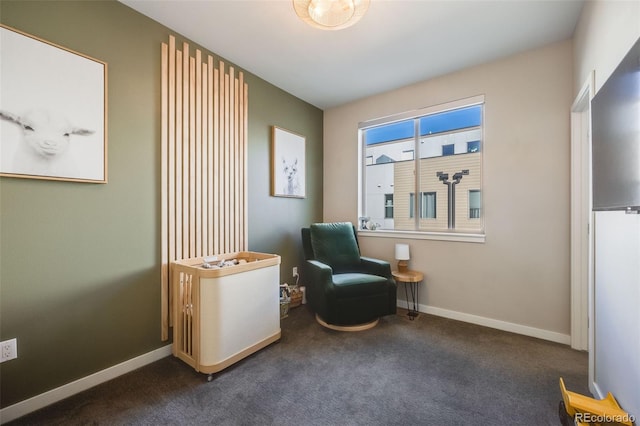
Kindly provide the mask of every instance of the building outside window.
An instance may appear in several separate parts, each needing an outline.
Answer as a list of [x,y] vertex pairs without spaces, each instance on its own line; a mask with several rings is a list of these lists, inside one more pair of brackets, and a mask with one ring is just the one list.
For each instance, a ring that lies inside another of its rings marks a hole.
[[[379,229],[391,231],[446,232],[483,233],[483,222],[481,206],[482,173],[483,115],[484,98],[480,96],[475,98],[382,119],[361,123],[359,128],[362,146],[361,201],[361,216],[371,217],[371,221],[382,224]],[[419,203],[415,199],[415,194],[419,194]]]

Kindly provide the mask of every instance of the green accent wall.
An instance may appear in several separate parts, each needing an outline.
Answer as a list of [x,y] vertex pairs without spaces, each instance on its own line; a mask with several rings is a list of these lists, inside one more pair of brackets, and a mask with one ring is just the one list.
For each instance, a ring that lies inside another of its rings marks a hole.
[[[116,1],[0,1],[1,23],[108,63],[108,184],[93,184],[0,177],[0,340],[18,338],[18,359],[0,364],[0,404],[3,408],[169,344],[160,340],[160,67],[161,45],[173,33],[180,44],[185,38]],[[322,165],[323,111],[244,71],[249,87],[249,250],[281,254],[281,281],[291,281],[291,267],[301,265],[300,228],[322,219]],[[269,196],[271,129],[272,124],[306,136],[307,195],[305,199],[278,198]],[[198,45],[187,39],[193,49]]]

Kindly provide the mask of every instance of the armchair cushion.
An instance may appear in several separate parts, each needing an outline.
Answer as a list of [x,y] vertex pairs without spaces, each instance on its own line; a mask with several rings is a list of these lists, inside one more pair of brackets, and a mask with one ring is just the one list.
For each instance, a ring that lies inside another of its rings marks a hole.
[[388,290],[388,281],[385,277],[359,273],[345,273],[333,275],[333,279],[334,289],[337,297],[358,297],[367,296],[373,294],[386,293]]
[[310,225],[310,235],[315,259],[332,267],[334,272],[352,271],[360,265],[360,254],[359,249],[353,229],[352,223],[341,222],[339,223],[318,223]]

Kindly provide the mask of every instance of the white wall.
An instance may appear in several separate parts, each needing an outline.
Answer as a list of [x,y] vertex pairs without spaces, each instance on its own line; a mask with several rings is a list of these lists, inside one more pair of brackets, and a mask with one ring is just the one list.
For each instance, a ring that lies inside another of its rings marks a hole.
[[[570,205],[569,182],[570,130],[569,113],[573,97],[572,41],[566,41],[372,97],[325,111],[324,134],[324,221],[345,220],[357,223],[358,177],[358,149],[357,130],[359,122],[478,95],[485,94],[484,174],[483,172],[486,243],[470,243],[424,240],[409,240],[412,258],[409,267],[425,272],[426,282],[419,293],[422,310],[508,329],[568,343],[570,330],[569,305],[569,219]],[[398,239],[360,236],[363,253],[393,261],[393,248]]]
[[[637,418],[640,418],[640,358],[638,354],[640,342],[640,316],[637,309],[640,302],[640,272],[637,268],[638,260],[638,218],[621,216],[619,212],[601,212],[595,223],[595,291],[597,296],[594,319],[596,334],[594,350],[591,357],[596,369],[590,369],[590,387],[597,397],[603,397],[609,391],[617,398],[622,406]],[[574,36],[574,94],[576,95],[591,71],[595,69],[595,83],[596,93],[640,36],[640,1],[607,1],[599,0],[586,3]],[[621,230],[615,226],[629,221],[628,226]],[[622,251],[623,246],[630,247],[633,251]]]
[[636,0],[629,1],[619,0],[599,0],[586,2],[574,35],[574,95],[576,95],[592,70],[595,70],[595,92],[599,90],[629,50],[640,36],[640,2]]

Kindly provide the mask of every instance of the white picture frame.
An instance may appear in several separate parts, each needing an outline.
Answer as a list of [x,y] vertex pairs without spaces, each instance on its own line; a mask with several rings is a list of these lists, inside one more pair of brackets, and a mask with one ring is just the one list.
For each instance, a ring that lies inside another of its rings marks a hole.
[[273,125],[272,130],[271,171],[272,169],[271,190],[271,195],[279,197],[302,198],[306,198],[306,163],[305,152],[306,139],[305,137],[279,127]]
[[0,176],[97,183],[107,183],[107,67],[106,63],[7,26],[0,24],[0,42],[2,53],[0,59],[0,104]]

